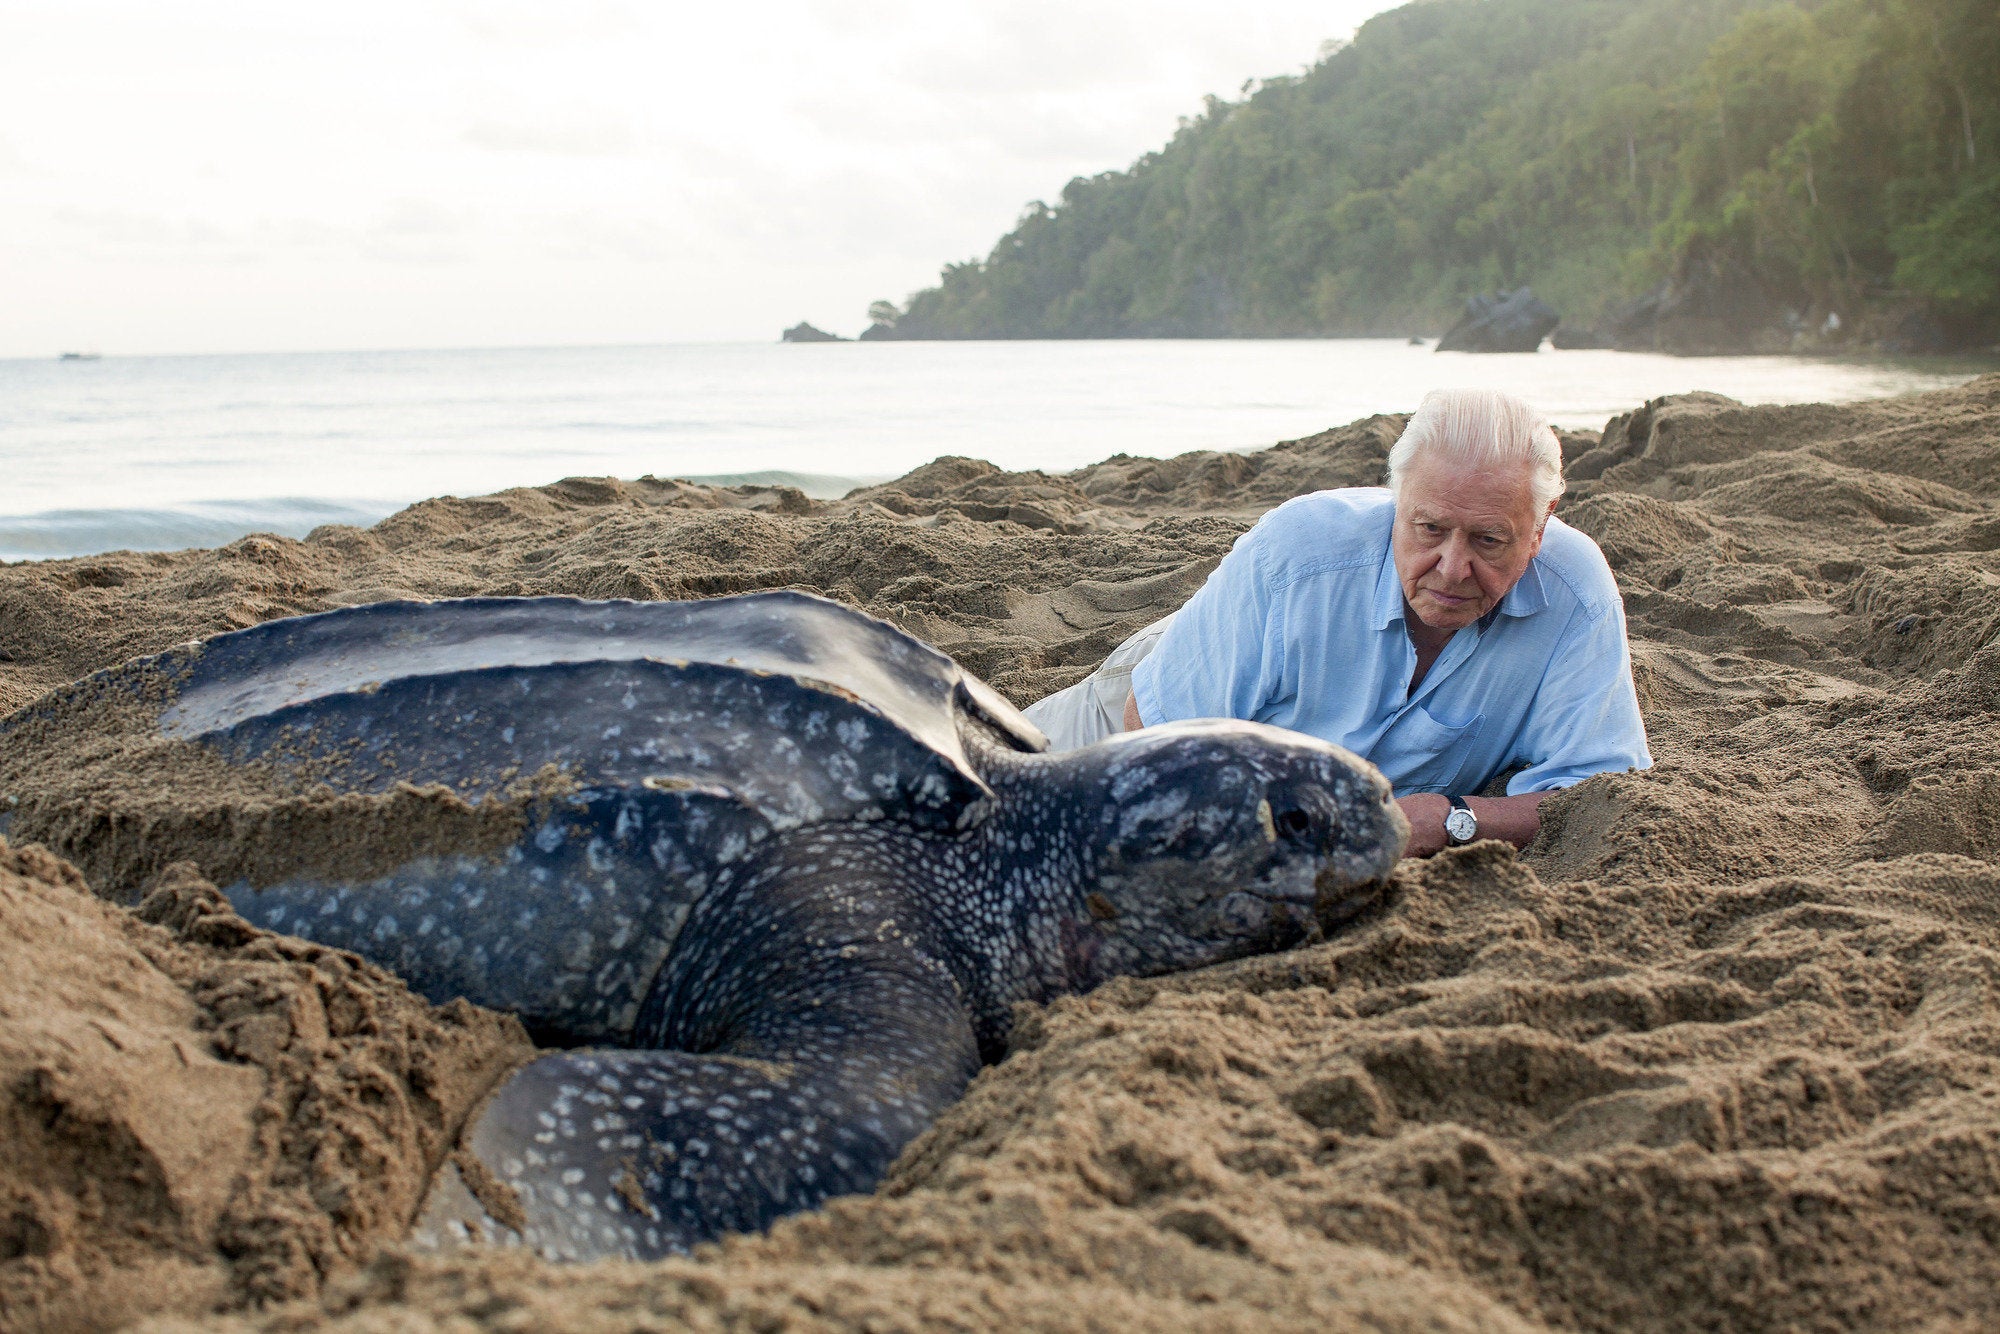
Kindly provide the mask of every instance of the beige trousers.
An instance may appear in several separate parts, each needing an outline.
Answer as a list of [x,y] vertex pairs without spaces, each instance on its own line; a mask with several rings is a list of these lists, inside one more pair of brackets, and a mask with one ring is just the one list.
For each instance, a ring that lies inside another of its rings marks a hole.
[[1049,738],[1052,753],[1085,747],[1123,730],[1124,709],[1131,692],[1130,679],[1134,667],[1151,653],[1173,619],[1172,613],[1139,631],[1119,645],[1089,677],[1028,707],[1024,712]]

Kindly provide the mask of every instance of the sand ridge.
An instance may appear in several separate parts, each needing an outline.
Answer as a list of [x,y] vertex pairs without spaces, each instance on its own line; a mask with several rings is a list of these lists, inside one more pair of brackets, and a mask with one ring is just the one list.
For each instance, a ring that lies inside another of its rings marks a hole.
[[517,1021],[461,1002],[434,1008],[351,955],[249,928],[212,886],[184,865],[167,869],[135,911],[120,910],[95,897],[75,869],[41,849],[0,843],[0,1083],[8,1160],[0,1178],[0,1328],[109,1328],[151,1311],[232,1307],[318,1292],[327,1276],[352,1268],[404,1227],[473,1105],[533,1051]]
[[[152,1194],[90,1195],[131,1172],[50,1151],[34,1174],[0,1169],[9,1217],[0,1247],[0,1323],[56,1328],[158,1311],[168,1327],[553,1328],[1973,1329],[2000,1318],[2000,375],[1955,390],[1845,407],[1750,408],[1707,394],[1665,399],[1564,440],[1574,485],[1560,512],[1602,544],[1623,587],[1656,770],[1595,778],[1549,804],[1543,837],[1523,855],[1485,844],[1400,870],[1392,903],[1328,944],[1179,977],[1127,982],[1023,1015],[1012,1053],[906,1153],[883,1189],[677,1262],[556,1270],[516,1254],[414,1258],[392,1247],[418,1186],[479,1090],[527,1053],[506,1021],[462,1005],[434,1011],[351,958],[249,930],[190,869],[171,870],[136,915],[107,906],[53,856],[15,847],[0,875],[3,1114],[29,1126],[41,1069],[111,1019],[214,1065],[200,1173],[177,1175],[172,1117],[141,1064],[94,1065],[79,1083],[131,1133],[94,1139],[151,1166]],[[1389,416],[1251,454],[1113,460],[1058,478],[950,458],[834,503],[779,490],[593,479],[415,507],[378,525],[164,556],[124,554],[0,569],[0,704],[16,705],[97,667],[260,618],[381,597],[510,592],[683,597],[796,585],[845,599],[939,643],[1023,704],[1078,677],[1121,637],[1180,603],[1261,509],[1315,487],[1374,483],[1401,420]],[[254,1010],[274,1036],[310,976],[331,969],[380,1016],[330,1046],[234,1039],[201,977],[281,969]],[[100,1278],[97,1308],[63,1307],[64,1275],[169,1274],[128,1287]],[[349,1147],[319,1179],[301,1166],[321,1140]],[[329,1074],[363,1047],[373,1074],[342,1084]],[[373,1092],[286,1101],[299,1086]],[[242,1126],[282,1126],[275,1155]]]

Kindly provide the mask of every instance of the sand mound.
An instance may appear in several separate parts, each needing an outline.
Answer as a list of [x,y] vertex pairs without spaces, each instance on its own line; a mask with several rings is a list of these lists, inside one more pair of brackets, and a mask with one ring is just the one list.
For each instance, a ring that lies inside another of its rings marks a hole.
[[0,843],[0,1123],[9,1152],[0,1173],[0,1328],[110,1327],[152,1310],[196,1310],[317,1293],[327,1275],[351,1268],[406,1225],[474,1102],[532,1051],[516,1021],[459,1003],[438,1010],[411,996],[401,983],[345,954],[255,930],[234,915],[214,887],[184,869],[168,873],[134,913],[99,901],[71,867],[39,849]]
[[[1024,1016],[1013,1052],[909,1151],[883,1189],[677,1263],[557,1270],[512,1253],[424,1261],[387,1250],[472,1099],[524,1052],[510,1024],[462,1005],[434,1011],[346,957],[244,928],[189,871],[173,871],[136,915],[94,901],[61,862],[18,847],[0,867],[7,1131],[37,1145],[30,1168],[0,1167],[0,1325],[101,1325],[149,1310],[257,1327],[781,1328],[1979,1329],[2000,1313],[2000,411],[2000,375],[1952,391],[1848,407],[1749,408],[1709,394],[1662,400],[1563,443],[1576,481],[1563,513],[1602,544],[1624,588],[1657,770],[1595,778],[1550,803],[1541,840],[1521,856],[1485,844],[1403,870],[1391,905],[1328,945],[1171,979],[1125,983]],[[791,585],[839,596],[940,643],[1023,703],[1076,678],[1123,635],[1179,604],[1259,511],[1300,490],[1376,480],[1401,419],[1380,417],[1255,454],[1117,459],[1059,478],[951,458],[832,503],[781,490],[593,480],[417,506],[379,525],[160,556],[120,555],[0,568],[0,707],[136,653],[267,617],[382,597],[508,592],[687,597]],[[247,1303],[294,1294],[312,1299],[260,1316]]]

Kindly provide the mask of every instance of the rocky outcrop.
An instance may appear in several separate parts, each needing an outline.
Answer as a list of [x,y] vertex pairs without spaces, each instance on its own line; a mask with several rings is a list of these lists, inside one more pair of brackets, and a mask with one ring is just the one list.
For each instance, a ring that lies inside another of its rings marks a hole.
[[1614,348],[1615,343],[1612,338],[1592,328],[1574,327],[1565,324],[1557,328],[1550,339],[1552,347],[1559,350],[1597,350]]
[[1605,326],[1617,348],[1630,351],[1655,351],[1686,355],[1739,355],[1792,351],[1795,313],[1789,311],[1739,258],[1725,251],[1694,249],[1685,257],[1673,277],[1610,317]]
[[1439,340],[1435,351],[1496,352],[1534,352],[1561,321],[1558,312],[1534,296],[1531,288],[1525,286],[1513,292],[1469,297],[1462,318]]
[[781,341],[787,343],[819,343],[849,341],[839,336],[820,329],[807,322],[802,322],[785,330],[781,336]]

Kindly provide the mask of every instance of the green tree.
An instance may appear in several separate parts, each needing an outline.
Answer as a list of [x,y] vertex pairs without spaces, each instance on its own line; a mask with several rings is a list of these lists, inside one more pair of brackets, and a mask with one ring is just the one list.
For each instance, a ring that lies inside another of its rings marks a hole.
[[1396,332],[1445,323],[1472,292],[1529,282],[1573,319],[1589,320],[1636,295],[1695,254],[1721,257],[1797,306],[1843,308],[1904,289],[2000,320],[1977,275],[1990,237],[1982,210],[2000,116],[2000,11],[1991,0],[1428,0],[1377,16],[1302,75],[1250,83],[1238,102],[1212,97],[1161,147],[1122,170],[1070,181],[1052,204],[1033,203],[986,257],[946,266],[937,285],[912,295],[895,327],[902,337],[1073,337]]
[[1898,257],[1895,279],[1955,315],[1977,315],[2000,307],[2000,170],[1968,177],[1962,189],[1920,222],[1900,229],[1891,240]]

